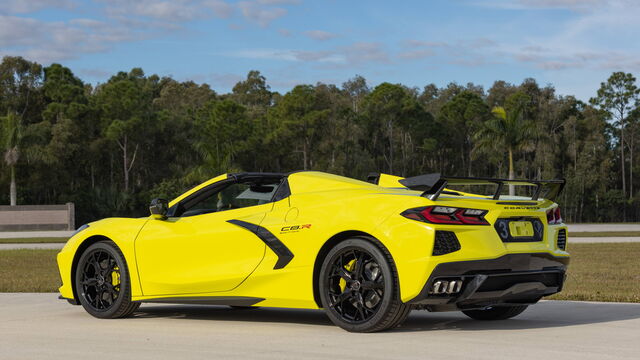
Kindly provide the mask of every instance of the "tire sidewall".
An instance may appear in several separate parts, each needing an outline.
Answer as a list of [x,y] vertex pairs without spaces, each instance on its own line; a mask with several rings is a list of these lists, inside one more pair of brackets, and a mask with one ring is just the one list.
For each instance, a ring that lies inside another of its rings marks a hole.
[[[319,283],[321,303],[330,319],[337,325],[346,330],[354,332],[366,332],[376,328],[379,322],[385,318],[390,309],[391,304],[397,292],[396,287],[396,281],[393,270],[386,257],[383,253],[377,246],[366,240],[358,238],[352,238],[339,243],[331,249],[323,261],[320,273],[320,279]],[[377,262],[381,268],[384,279],[384,292],[382,301],[375,315],[370,319],[361,323],[354,323],[344,320],[334,309],[329,306],[330,302],[327,293],[327,288],[329,285],[328,271],[338,255],[349,248],[355,248],[368,252]]]
[[[112,318],[119,311],[124,301],[130,301],[126,298],[130,296],[130,285],[128,269],[124,258],[116,244],[110,241],[102,241],[91,245],[84,251],[79,260],[76,268],[75,279],[76,292],[78,295],[79,301],[85,310],[94,317],[103,318]],[[92,307],[87,301],[85,297],[83,288],[81,284],[82,277],[82,273],[86,259],[95,250],[101,250],[109,253],[116,261],[117,265],[120,270],[120,289],[119,296],[111,307],[106,310],[99,310]]]

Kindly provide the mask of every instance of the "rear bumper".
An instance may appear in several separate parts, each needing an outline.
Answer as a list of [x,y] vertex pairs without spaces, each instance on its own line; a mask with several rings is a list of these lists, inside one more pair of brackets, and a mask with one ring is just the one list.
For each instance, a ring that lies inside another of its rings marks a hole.
[[[494,305],[527,304],[535,303],[541,298],[561,291],[565,278],[565,274],[569,261],[569,257],[557,257],[547,253],[523,253],[519,254],[508,254],[494,259],[465,261],[442,263],[436,266],[420,293],[408,302],[431,311],[450,311],[483,308]],[[462,286],[455,289],[453,293],[433,293],[434,284],[439,281],[462,281]]]

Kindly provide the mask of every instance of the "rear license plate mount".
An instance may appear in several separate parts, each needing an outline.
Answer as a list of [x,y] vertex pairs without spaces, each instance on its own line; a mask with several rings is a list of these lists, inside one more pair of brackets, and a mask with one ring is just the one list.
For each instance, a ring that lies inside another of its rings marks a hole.
[[539,218],[503,218],[497,220],[494,226],[499,236],[503,242],[537,242],[543,240],[543,234],[544,226]]

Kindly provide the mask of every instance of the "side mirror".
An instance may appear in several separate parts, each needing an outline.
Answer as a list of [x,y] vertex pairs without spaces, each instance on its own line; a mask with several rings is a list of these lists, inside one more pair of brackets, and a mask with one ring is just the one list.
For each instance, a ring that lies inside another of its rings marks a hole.
[[167,215],[168,209],[168,201],[164,199],[156,198],[151,201],[149,208],[151,215],[154,219],[163,220],[167,218],[166,213]]

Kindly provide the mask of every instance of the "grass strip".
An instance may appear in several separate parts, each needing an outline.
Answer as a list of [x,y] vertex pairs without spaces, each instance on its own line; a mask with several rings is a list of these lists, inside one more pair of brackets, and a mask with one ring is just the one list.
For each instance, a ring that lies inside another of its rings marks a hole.
[[15,250],[0,250],[0,292],[56,292],[61,283],[56,262],[56,255],[60,250],[22,249]]

